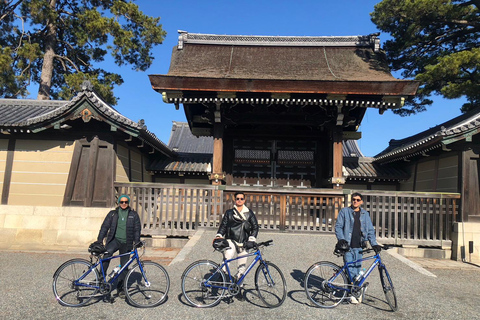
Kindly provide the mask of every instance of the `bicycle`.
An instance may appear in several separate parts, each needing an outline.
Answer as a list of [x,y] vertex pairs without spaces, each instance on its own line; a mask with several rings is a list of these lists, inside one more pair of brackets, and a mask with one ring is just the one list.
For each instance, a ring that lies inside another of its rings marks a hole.
[[[122,273],[127,271],[130,265],[135,262],[136,263],[128,272],[124,280],[125,295],[129,303],[136,307],[145,308],[158,306],[166,299],[170,284],[169,276],[166,270],[160,264],[150,261],[144,261],[139,258],[145,254],[145,242],[141,241],[135,245],[133,251],[103,259],[101,258],[105,252],[91,252],[90,261],[84,259],[78,258],[67,261],[60,266],[55,272],[53,278],[53,290],[55,297],[60,304],[71,307],[78,307],[87,304],[92,298],[97,297],[109,298],[111,293],[114,288],[113,285]],[[111,278],[107,279],[103,265],[104,262],[125,256],[130,255],[129,261]],[[138,247],[143,247],[143,251],[141,255],[138,254]]]
[[[244,279],[257,263],[260,263],[255,272],[255,286],[260,298],[266,306],[272,308],[280,306],[284,302],[286,295],[286,284],[284,276],[280,269],[274,264],[268,261],[264,260],[260,249],[270,245],[274,240],[270,240],[256,244],[253,252],[249,252],[244,257],[254,257],[244,274],[238,279],[232,277],[229,266],[230,262],[240,259],[241,257],[230,259],[225,259],[225,252],[229,247],[219,250],[223,256],[223,261],[220,265],[210,260],[199,260],[189,265],[183,273],[181,279],[182,292],[187,301],[193,306],[198,307],[212,307],[218,304],[222,298],[235,296],[242,293],[240,291]],[[223,270],[227,270],[226,274]]]
[[[397,311],[398,307],[397,303],[397,299],[392,281],[384,263],[381,261],[380,251],[374,255],[350,262],[341,267],[331,262],[323,261],[313,264],[306,273],[304,280],[304,285],[305,291],[309,299],[316,305],[323,308],[333,308],[340,304],[349,293],[356,298],[364,297],[365,289],[368,284],[366,280],[375,268],[378,267],[380,275],[380,279],[387,302],[393,311]],[[374,260],[363,276],[357,281],[351,281],[351,277],[348,266],[368,260]],[[362,253],[368,253],[374,250],[370,248],[362,251]],[[391,248],[383,245],[382,249],[387,250]],[[345,251],[339,253],[335,255],[343,256]]]

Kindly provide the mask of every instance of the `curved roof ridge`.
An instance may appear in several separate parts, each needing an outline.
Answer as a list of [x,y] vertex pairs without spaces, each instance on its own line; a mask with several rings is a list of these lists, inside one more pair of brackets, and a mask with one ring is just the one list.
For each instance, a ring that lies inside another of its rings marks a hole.
[[389,143],[389,147],[388,147],[374,157],[375,160],[379,160],[391,157],[398,154],[421,146],[434,140],[448,136],[462,133],[480,126],[480,107],[430,128],[411,136],[397,140],[392,139]]
[[179,30],[178,45],[178,49],[182,49],[184,43],[201,44],[230,45],[266,46],[272,45],[277,46],[341,46],[364,47],[372,47],[375,51],[379,51],[380,47],[379,33],[374,33],[367,35],[337,36],[278,36],[256,35],[225,35],[213,34],[191,33],[185,31]]

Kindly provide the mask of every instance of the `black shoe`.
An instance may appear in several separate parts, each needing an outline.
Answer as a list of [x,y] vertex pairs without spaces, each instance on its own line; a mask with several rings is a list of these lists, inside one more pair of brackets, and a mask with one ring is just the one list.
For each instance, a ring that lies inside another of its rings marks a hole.
[[122,288],[121,290],[117,290],[117,294],[120,299],[125,299],[125,292]]
[[244,295],[243,294],[243,290],[240,290],[238,294],[235,296],[238,301],[244,301],[245,299]]
[[112,295],[108,294],[104,296],[102,301],[105,303],[113,303],[113,299],[114,300],[111,296]]

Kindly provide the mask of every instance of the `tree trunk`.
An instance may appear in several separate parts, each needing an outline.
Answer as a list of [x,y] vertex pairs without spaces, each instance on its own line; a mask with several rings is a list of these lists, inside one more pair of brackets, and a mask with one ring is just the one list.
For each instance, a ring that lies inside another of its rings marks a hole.
[[[55,21],[49,20],[47,23],[47,33],[45,41],[45,52],[43,60],[40,83],[37,99],[40,100],[50,100],[50,93],[53,74],[53,65],[55,53],[56,39],[56,28]],[[49,4],[51,9],[55,11],[56,0],[50,0]]]

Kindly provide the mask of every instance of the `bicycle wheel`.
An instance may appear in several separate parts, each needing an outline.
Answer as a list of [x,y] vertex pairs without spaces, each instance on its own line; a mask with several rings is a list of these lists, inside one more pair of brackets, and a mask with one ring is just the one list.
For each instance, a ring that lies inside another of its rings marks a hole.
[[280,269],[274,264],[270,262],[265,262],[260,264],[255,273],[255,285],[258,292],[260,298],[268,307],[272,308],[280,306],[284,302],[286,295],[286,284],[284,276]]
[[380,277],[383,289],[387,302],[393,311],[397,311],[398,308],[396,295],[392,281],[388,272],[384,266],[380,266],[379,269]]
[[82,259],[74,259],[66,262],[59,267],[54,274],[52,287],[55,297],[60,304],[71,307],[78,307],[84,305],[89,302],[98,291],[99,283],[99,275],[97,269],[90,270],[92,265],[89,261]]
[[157,263],[150,261],[143,261],[141,264],[143,271],[143,276],[139,264],[135,265],[128,273],[125,279],[124,285],[126,297],[129,303],[136,307],[143,308],[155,307],[165,301],[169,290],[170,284],[169,276],[164,267]]
[[193,263],[186,268],[182,276],[182,281],[181,285],[183,294],[187,301],[192,305],[198,307],[211,307],[217,305],[223,297],[226,286],[225,281],[226,277],[224,272],[219,267],[219,265],[214,262],[207,260],[201,260]]
[[[318,262],[310,267],[306,273],[304,280],[304,286],[307,297],[316,305],[323,308],[331,308],[335,307],[342,302],[346,295],[349,282],[347,277],[344,272],[340,272],[341,267],[331,262]],[[330,280],[337,275],[334,281]]]

